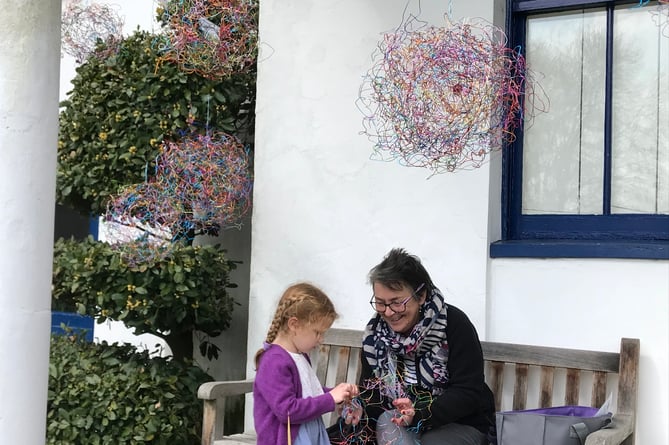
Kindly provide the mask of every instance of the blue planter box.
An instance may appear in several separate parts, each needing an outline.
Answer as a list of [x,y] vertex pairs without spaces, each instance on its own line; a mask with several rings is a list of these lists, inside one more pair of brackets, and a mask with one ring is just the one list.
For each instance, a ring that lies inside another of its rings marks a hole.
[[61,335],[66,333],[61,326],[62,324],[76,331],[82,332],[86,341],[92,342],[93,340],[94,321],[93,317],[80,315],[75,313],[59,312],[52,312],[51,325],[51,334]]

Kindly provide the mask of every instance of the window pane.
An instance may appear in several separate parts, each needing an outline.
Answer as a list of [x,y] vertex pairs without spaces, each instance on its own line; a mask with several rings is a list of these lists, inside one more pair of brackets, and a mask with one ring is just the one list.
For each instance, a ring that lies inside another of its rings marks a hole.
[[669,38],[662,35],[662,28],[654,21],[652,12],[656,12],[657,5],[644,7],[620,7],[615,10],[614,23],[613,115],[612,130],[612,186],[611,213],[658,213],[669,214]]
[[523,177],[522,210],[523,214],[602,214],[605,82],[606,14],[603,9],[564,13],[533,15],[527,20],[526,55],[527,65],[551,102],[548,112],[536,115],[529,128],[526,124],[523,143]]

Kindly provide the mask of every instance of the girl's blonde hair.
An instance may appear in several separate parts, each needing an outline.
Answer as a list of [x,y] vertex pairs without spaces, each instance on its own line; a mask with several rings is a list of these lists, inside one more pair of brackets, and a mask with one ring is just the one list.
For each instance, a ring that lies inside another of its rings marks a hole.
[[[338,317],[333,304],[327,295],[317,287],[309,283],[302,283],[293,284],[285,290],[279,302],[265,340],[266,343],[272,343],[276,338],[279,332],[283,330],[287,330],[288,325],[288,321],[292,316],[301,322],[310,324],[325,321],[331,323]],[[255,356],[255,366],[258,367],[259,360],[265,348],[260,348]]]

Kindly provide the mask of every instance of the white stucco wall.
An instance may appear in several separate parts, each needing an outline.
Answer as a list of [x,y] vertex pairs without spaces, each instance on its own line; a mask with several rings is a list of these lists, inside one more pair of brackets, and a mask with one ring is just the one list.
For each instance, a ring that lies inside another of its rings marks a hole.
[[[370,294],[365,275],[391,247],[402,246],[420,256],[450,302],[467,311],[484,339],[618,351],[620,337],[640,337],[642,354],[637,445],[668,443],[669,305],[669,263],[665,261],[488,259],[488,243],[499,238],[500,165],[499,156],[478,170],[435,176],[428,180],[428,171],[369,160],[372,145],[362,134],[362,116],[355,104],[362,78],[371,65],[371,55],[382,32],[392,30],[399,25],[405,8],[427,21],[439,25],[450,4],[443,1],[369,0],[311,1],[307,0],[261,1],[261,53],[259,65],[248,355],[248,375],[253,375],[252,355],[260,347],[282,289],[297,280],[309,280],[321,286],[334,300],[341,314],[337,327],[362,328],[371,314],[367,304]],[[460,0],[452,2],[453,18],[481,17],[501,25],[504,1]],[[247,416],[247,429],[253,426]]]
[[[486,262],[487,257],[488,165],[476,170],[428,178],[430,171],[370,160],[371,144],[362,134],[362,115],[355,106],[363,76],[371,66],[371,56],[383,32],[399,27],[407,2],[398,0],[305,2],[304,1],[261,2],[260,55],[258,86],[252,250],[249,354],[260,345],[279,296],[287,284],[304,279],[320,285],[337,302],[341,313],[337,326],[361,328],[370,316],[366,273],[391,247],[402,246],[422,257],[436,282],[452,301],[468,312],[482,332],[485,328]],[[449,5],[442,1],[422,1],[409,3],[406,11],[434,24],[442,24]],[[454,2],[453,17],[468,15],[492,19],[492,2]]]
[[[287,285],[298,280],[310,280],[320,285],[345,308],[337,325],[344,327],[359,327],[369,318],[367,272],[393,246],[402,246],[422,257],[440,287],[454,302],[467,310],[483,331],[485,327],[486,262],[487,256],[488,164],[477,170],[429,177],[430,171],[370,160],[371,144],[361,133],[362,115],[355,106],[362,77],[371,66],[370,58],[382,33],[398,27],[407,1],[363,1],[261,2],[261,54],[259,63],[252,246],[251,333],[249,344],[258,344],[271,317],[276,300]],[[420,18],[441,25],[448,3],[422,0]],[[492,2],[456,4],[452,15],[470,14],[492,19]],[[418,14],[417,2],[409,2],[409,11]]]

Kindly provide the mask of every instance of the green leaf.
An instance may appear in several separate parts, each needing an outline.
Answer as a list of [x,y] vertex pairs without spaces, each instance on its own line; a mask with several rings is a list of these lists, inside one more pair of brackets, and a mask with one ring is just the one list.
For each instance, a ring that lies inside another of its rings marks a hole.
[[93,385],[97,385],[99,384],[101,380],[99,376],[95,375],[89,375],[85,377],[85,381],[90,384]]
[[226,98],[223,94],[218,91],[214,91],[214,96],[218,102],[222,103],[226,103]]

